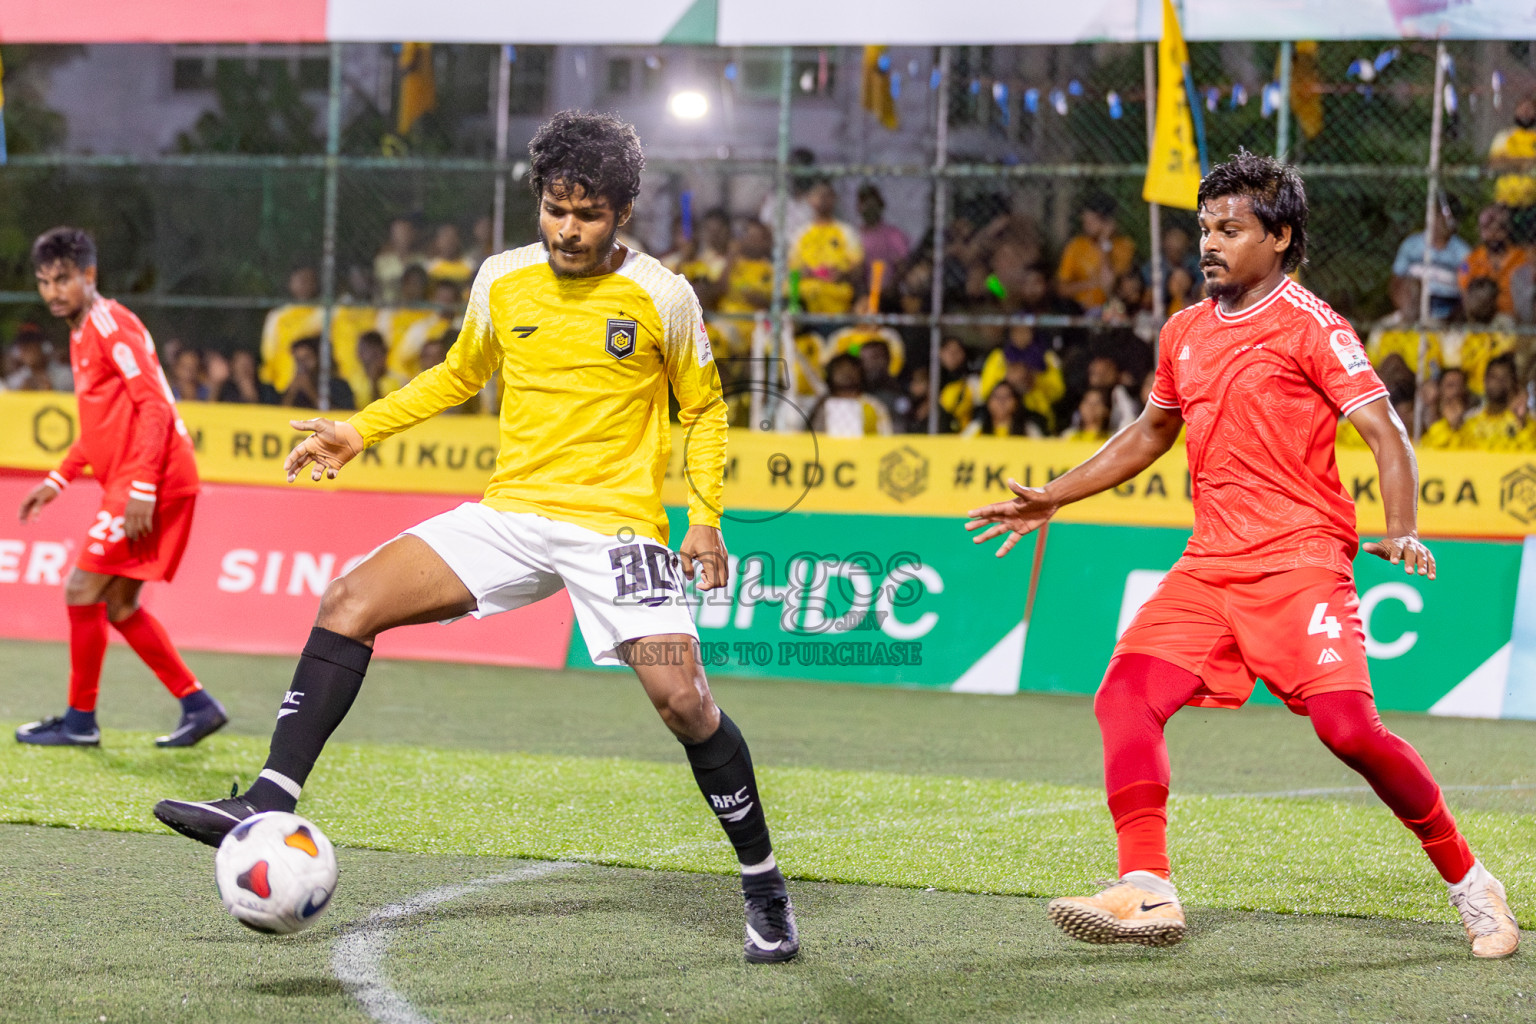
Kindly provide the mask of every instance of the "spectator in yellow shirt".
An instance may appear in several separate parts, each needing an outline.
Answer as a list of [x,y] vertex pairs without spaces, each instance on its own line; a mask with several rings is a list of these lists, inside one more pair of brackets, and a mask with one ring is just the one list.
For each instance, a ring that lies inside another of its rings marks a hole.
[[693,287],[703,310],[707,312],[715,310],[725,287],[725,278],[731,242],[730,215],[723,209],[715,208],[704,213],[690,237],[684,237],[681,218],[675,225],[674,248],[659,260],[664,267],[686,278]]
[[1536,202],[1536,177],[1532,173],[1536,168],[1536,98],[1528,97],[1518,103],[1514,111],[1513,126],[1498,133],[1491,143],[1488,155],[1490,165],[1500,173],[1494,185],[1494,201],[1512,210],[1515,241],[1524,245],[1534,241]]
[[1011,325],[1004,344],[989,353],[983,363],[979,386],[981,395],[990,395],[996,384],[1007,378],[1007,371],[1010,361],[1018,359],[1029,363],[1033,374],[1031,390],[1024,396],[1026,406],[1043,415],[1048,423],[1051,418],[1048,410],[1066,394],[1066,383],[1059,358],[1048,348],[1043,334],[1026,325]]
[[407,379],[387,368],[387,347],[381,334],[373,329],[359,335],[356,344],[356,358],[357,368],[348,378],[357,406],[364,407],[407,384]]
[[1506,354],[1491,359],[1485,372],[1483,405],[1477,412],[1466,418],[1461,429],[1464,447],[1488,451],[1536,451],[1536,425],[1511,408],[1516,389],[1515,361],[1512,355]]
[[465,253],[459,229],[454,224],[446,223],[439,226],[434,236],[430,258],[424,266],[431,281],[451,281],[462,289],[470,282],[477,268],[476,262]]
[[1437,398],[1432,422],[1418,441],[1419,447],[1439,449],[1453,449],[1465,447],[1465,438],[1462,430],[1468,405],[1468,396],[1464,374],[1459,368],[1449,368],[1442,373],[1436,385]]
[[401,278],[399,292],[400,305],[379,310],[375,327],[389,345],[391,370],[409,378],[420,372],[419,353],[426,338],[442,333],[444,320],[451,324],[451,314],[445,317],[445,311],[450,309],[457,313],[460,296],[458,286],[449,281],[441,281],[433,287],[434,306],[427,303],[428,277],[424,268],[411,265]]
[[1058,292],[1091,312],[1104,305],[1112,291],[1116,278],[1132,270],[1135,258],[1135,243],[1128,237],[1119,233],[1115,218],[1117,206],[1113,198],[1103,193],[1095,193],[1086,200],[1080,214],[1082,233],[1071,239],[1063,250],[1057,273]]
[[773,271],[771,256],[773,240],[771,229],[759,221],[750,221],[745,225],[724,273],[724,292],[716,307],[720,313],[751,313],[767,310],[771,302]]
[[1464,288],[1463,304],[1466,314],[1466,323],[1446,330],[1443,335],[1446,362],[1461,367],[1472,392],[1480,394],[1487,367],[1494,358],[1514,351],[1516,344],[1513,321],[1508,315],[1497,312],[1499,290],[1497,282],[1489,278],[1474,278]]
[[420,265],[423,256],[417,251],[416,229],[413,221],[407,217],[399,217],[391,221],[387,239],[374,259],[373,267],[374,283],[379,301],[385,304],[398,302],[401,280],[408,267]]
[[855,297],[855,282],[862,271],[865,256],[857,228],[835,218],[836,194],[830,183],[824,180],[813,185],[807,197],[814,214],[813,221],[793,240],[789,255],[789,269],[800,274],[799,292],[806,312],[824,314],[843,314],[852,310]]
[[1427,365],[1436,369],[1445,365],[1440,334],[1434,330],[1418,331],[1421,284],[1418,279],[1404,276],[1393,278],[1388,290],[1395,306],[1394,311],[1376,322],[1366,338],[1367,353],[1373,365],[1380,367],[1395,354],[1416,375],[1418,371],[1422,335]]
[[320,293],[318,276],[313,266],[299,266],[290,273],[288,281],[290,303],[273,309],[266,315],[261,338],[261,380],[269,384],[280,393],[287,390],[294,374],[292,346],[298,339],[320,335],[322,328],[322,309],[316,302]]
[[1075,418],[1075,424],[1062,433],[1062,439],[1100,442],[1107,441],[1111,435],[1109,419],[1111,409],[1109,392],[1105,388],[1089,387],[1080,400]]
[[1029,437],[1038,438],[1046,436],[1043,423],[1037,415],[1025,409],[1014,386],[1006,381],[999,381],[988,394],[988,398],[975,417],[963,432],[962,437]]

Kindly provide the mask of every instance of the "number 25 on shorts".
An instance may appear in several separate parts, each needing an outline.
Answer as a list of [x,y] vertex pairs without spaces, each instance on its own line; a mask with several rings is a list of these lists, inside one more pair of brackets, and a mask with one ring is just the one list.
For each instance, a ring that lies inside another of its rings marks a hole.
[[97,521],[88,532],[88,537],[111,544],[119,543],[125,537],[124,516],[113,516],[110,512],[100,509],[97,513]]

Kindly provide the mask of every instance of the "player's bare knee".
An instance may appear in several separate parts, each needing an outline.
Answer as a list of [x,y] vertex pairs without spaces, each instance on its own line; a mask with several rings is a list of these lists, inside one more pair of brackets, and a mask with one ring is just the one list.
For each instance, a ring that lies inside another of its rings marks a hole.
[[85,605],[98,603],[103,599],[98,578],[75,569],[66,580],[64,590],[65,604],[70,605]]
[[113,623],[120,623],[133,616],[139,607],[139,603],[137,594],[127,597],[114,594],[109,590],[106,596],[107,613],[109,621]]
[[667,694],[664,700],[656,702],[656,707],[663,721],[672,732],[690,742],[699,742],[708,738],[718,726],[718,713],[707,690],[702,691],[694,686],[677,687]]
[[376,630],[372,597],[344,576],[330,582],[322,596],[316,622],[318,627],[355,639],[365,641],[371,640]]

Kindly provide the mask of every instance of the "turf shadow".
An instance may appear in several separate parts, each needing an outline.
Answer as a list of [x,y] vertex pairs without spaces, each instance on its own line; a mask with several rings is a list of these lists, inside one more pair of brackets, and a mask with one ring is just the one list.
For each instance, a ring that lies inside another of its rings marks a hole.
[[322,976],[310,976],[285,979],[244,985],[244,989],[254,994],[286,998],[305,998],[338,997],[346,995],[345,989],[341,982],[334,977]]

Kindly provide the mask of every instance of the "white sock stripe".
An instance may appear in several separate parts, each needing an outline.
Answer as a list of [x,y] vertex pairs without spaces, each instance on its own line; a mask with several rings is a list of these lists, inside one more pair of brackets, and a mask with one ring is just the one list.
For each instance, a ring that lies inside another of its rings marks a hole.
[[158,488],[152,483],[148,483],[136,480],[130,481],[130,487],[148,491],[154,491]]
[[776,862],[773,854],[771,852],[766,859],[756,864],[750,865],[744,864],[740,866],[740,872],[744,875],[754,875],[766,873],[772,870],[776,867]]
[[131,499],[146,501],[153,503],[157,500],[155,493],[145,493],[134,490],[130,490],[127,495]]
[[258,778],[266,779],[282,789],[295,799],[300,797],[303,788],[298,783],[286,776],[269,769],[263,769],[259,774]]

